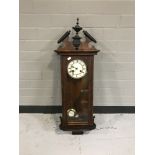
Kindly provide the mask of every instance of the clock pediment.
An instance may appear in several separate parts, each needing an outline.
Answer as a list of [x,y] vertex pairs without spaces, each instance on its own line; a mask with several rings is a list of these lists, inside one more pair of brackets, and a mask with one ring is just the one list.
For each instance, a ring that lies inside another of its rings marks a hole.
[[[71,37],[70,36],[70,32],[71,32],[70,30],[66,32],[62,35],[58,41],[59,45],[60,44],[57,50],[55,50],[56,53],[62,55],[66,54],[64,55],[74,54],[74,53],[78,54],[82,55],[80,54],[87,55],[87,54],[94,55],[96,54],[100,51],[98,50],[97,50],[93,44],[90,43],[92,42],[97,43],[97,42],[88,32],[84,30],[82,31],[83,35],[83,38],[79,36],[79,33],[83,28],[79,26],[79,19],[77,19],[77,25],[74,27],[73,28],[76,32],[75,36]],[[82,40],[84,41],[81,41]]]
[[67,54],[65,55],[73,54],[77,54],[75,55],[80,54],[81,56],[81,54],[85,55],[89,54],[92,55],[92,54],[94,55],[98,53],[100,51],[98,50],[94,47],[95,46],[90,45],[90,41],[87,40],[83,42],[81,42],[78,50],[76,50],[72,44],[72,42],[68,40],[70,39],[68,38],[67,37],[63,43],[63,45],[60,45],[57,50],[55,50],[56,53],[62,55],[60,54],[64,55]]

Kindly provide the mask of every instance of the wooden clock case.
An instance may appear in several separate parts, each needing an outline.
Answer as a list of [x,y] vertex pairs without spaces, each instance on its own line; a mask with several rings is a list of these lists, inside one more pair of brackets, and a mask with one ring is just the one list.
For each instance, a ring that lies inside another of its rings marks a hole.
[[[60,117],[61,120],[60,129],[67,131],[72,131],[72,134],[82,134],[84,130],[91,130],[96,128],[96,126],[94,122],[93,109],[93,82],[94,60],[94,55],[96,55],[99,51],[94,46],[90,45],[91,39],[87,37],[85,37],[85,41],[80,41],[79,47],[77,48],[74,46],[73,41],[71,41],[68,34],[65,38],[61,37],[60,39],[62,39],[62,43],[55,52],[60,55],[61,69],[61,76],[62,98],[62,117]],[[86,64],[87,68],[87,74],[83,77],[79,79],[76,79],[72,78],[68,75],[67,68],[68,64],[73,60],[81,60]],[[68,114],[68,110],[70,109],[75,109],[76,111],[76,116],[74,117],[69,117]]]

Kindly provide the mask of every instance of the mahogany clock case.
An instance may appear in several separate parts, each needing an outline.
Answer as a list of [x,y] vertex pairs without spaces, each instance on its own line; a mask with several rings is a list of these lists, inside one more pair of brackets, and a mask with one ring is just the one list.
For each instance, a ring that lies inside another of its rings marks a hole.
[[[94,55],[96,55],[99,51],[94,46],[89,44],[92,41],[96,43],[96,41],[88,32],[83,30],[83,34],[85,35],[85,40],[81,42],[81,38],[78,33],[83,29],[83,28],[79,26],[79,19],[77,19],[76,27],[72,27],[76,32],[75,36],[70,39],[69,35],[71,31],[67,31],[58,41],[58,43],[62,43],[61,44],[55,52],[60,55],[61,69],[61,76],[62,98],[62,115],[61,120],[60,129],[64,130],[68,130],[74,132],[79,132],[79,133],[84,130],[90,130],[95,128],[96,126],[94,122],[93,109],[93,82],[94,60]],[[75,73],[78,72],[79,74],[76,78]],[[69,69],[70,63],[73,68]],[[78,69],[81,68],[76,66],[80,66],[80,64],[82,69]],[[74,72],[70,74],[69,71],[70,71]],[[79,72],[82,72],[83,70],[83,75]]]
[[[95,127],[93,113],[93,70],[94,56],[90,55],[91,56],[79,55],[81,56],[75,55],[69,55],[71,56],[63,55],[65,56],[61,56],[61,72],[62,92],[62,105],[63,111],[62,115],[60,128],[64,130],[83,129],[94,129]],[[86,63],[87,69],[87,74],[83,77],[79,79],[74,79],[69,76],[67,71],[67,67],[70,61],[72,61],[73,60],[81,60]],[[77,116],[75,117],[69,117],[67,113],[68,109],[76,109]],[[68,58],[69,57],[72,59],[68,60]]]

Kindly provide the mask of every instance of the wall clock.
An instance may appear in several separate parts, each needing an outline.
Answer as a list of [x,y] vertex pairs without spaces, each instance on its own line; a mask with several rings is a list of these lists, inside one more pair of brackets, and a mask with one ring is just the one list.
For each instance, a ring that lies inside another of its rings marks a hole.
[[73,29],[77,33],[72,37],[70,37],[70,32],[72,31],[68,31],[57,41],[60,45],[57,50],[55,50],[56,53],[60,55],[61,69],[61,76],[62,98],[62,115],[61,120],[60,129],[67,131],[72,131],[72,134],[81,134],[86,130],[90,130],[95,129],[96,126],[94,122],[93,109],[93,82],[94,60],[94,55],[96,55],[99,51],[94,46],[90,45],[90,42],[95,42],[96,44],[96,41],[87,31],[83,30],[82,33],[84,35],[85,39],[84,41],[80,40],[82,39],[79,35],[79,33],[83,28],[79,26],[79,19],[77,19],[76,27],[74,25]]

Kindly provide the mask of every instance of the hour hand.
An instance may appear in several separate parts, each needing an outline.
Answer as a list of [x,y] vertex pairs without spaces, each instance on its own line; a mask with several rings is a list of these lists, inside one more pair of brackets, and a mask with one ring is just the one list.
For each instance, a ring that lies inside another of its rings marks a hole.
[[72,66],[70,67],[73,68],[78,69],[76,67]]
[[73,70],[68,71],[74,73],[74,70]]

